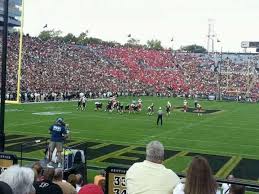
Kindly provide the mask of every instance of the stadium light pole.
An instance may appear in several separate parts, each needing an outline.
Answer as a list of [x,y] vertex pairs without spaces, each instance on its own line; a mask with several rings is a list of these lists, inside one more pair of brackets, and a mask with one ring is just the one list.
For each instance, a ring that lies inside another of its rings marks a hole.
[[222,100],[221,89],[221,72],[222,74],[221,70],[221,66],[223,66],[223,59],[222,46],[221,47],[221,52],[220,50],[221,54],[220,53],[221,57],[221,61],[219,65],[219,100]]
[[6,87],[6,70],[7,52],[7,44],[8,26],[8,8],[9,0],[4,0],[4,20],[3,27],[2,46],[2,63],[1,82],[1,101],[0,120],[0,151],[4,153],[5,143],[4,122],[5,120],[5,105]]

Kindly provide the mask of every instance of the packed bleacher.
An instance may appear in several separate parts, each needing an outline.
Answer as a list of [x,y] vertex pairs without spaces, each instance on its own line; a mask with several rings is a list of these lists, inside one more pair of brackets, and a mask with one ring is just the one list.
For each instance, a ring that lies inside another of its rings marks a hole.
[[[52,40],[44,41],[36,37],[24,36],[21,89],[22,93],[22,99],[25,101],[35,100],[35,95],[40,95],[40,100],[61,99],[72,98],[79,92],[91,93],[96,97],[100,97],[107,92],[124,94],[165,95],[169,92],[176,95],[217,95],[219,88],[217,83],[220,83],[222,95],[229,96],[249,96],[254,101],[259,100],[259,81],[258,74],[254,67],[259,63],[258,56],[246,54],[209,54],[201,54],[174,52],[167,50],[160,51],[141,48],[134,48],[122,46],[97,45],[91,44],[84,46],[76,45],[72,43],[66,43],[56,40]],[[7,99],[16,99],[16,91],[18,60],[18,47],[19,43],[17,34],[11,34],[8,40],[8,51]],[[221,75],[219,79],[218,74],[219,70]]]

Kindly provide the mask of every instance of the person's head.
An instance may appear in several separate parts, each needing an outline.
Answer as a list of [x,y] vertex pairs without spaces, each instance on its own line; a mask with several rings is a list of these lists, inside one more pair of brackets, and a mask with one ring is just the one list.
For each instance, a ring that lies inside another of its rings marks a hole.
[[83,176],[80,174],[76,174],[76,184],[82,186],[83,184]]
[[12,188],[6,183],[1,181],[0,182],[0,193],[3,194],[13,194]]
[[234,178],[234,175],[230,174],[227,178],[229,180],[234,180],[235,176]]
[[17,165],[10,167],[0,175],[0,181],[2,181],[8,184],[11,188],[13,192],[13,194],[30,194],[35,193],[35,190],[33,186],[34,178],[34,173],[32,169],[31,168],[21,167],[20,167]]
[[84,186],[80,189],[80,190],[78,194],[104,194],[103,190],[98,186],[94,184],[88,184]]
[[152,162],[161,164],[164,159],[164,146],[158,141],[151,141],[146,147],[146,160]]
[[74,174],[70,174],[68,177],[67,183],[68,181],[72,186],[76,188],[76,181],[77,183],[76,175]]
[[54,168],[46,168],[43,173],[44,180],[47,180],[52,181],[54,176]]
[[194,157],[187,171],[185,188],[184,189],[185,194],[215,194],[217,189],[217,185],[216,181],[213,176],[212,171],[206,159],[200,156],[195,156],[197,157]]
[[245,187],[241,185],[238,185],[232,184],[230,188],[229,194],[245,194]]
[[43,169],[40,163],[41,162],[35,162],[32,167],[33,172],[34,170],[36,180],[39,181],[40,180],[42,175]]
[[64,120],[63,118],[57,118],[56,120],[56,124],[61,125],[65,125]]
[[62,181],[63,179],[63,170],[60,168],[56,168],[54,172],[53,182],[54,181]]

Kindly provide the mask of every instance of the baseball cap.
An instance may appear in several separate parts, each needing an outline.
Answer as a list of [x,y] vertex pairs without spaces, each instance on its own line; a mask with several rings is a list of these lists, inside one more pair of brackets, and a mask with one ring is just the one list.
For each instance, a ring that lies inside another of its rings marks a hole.
[[57,125],[59,123],[60,124],[64,124],[64,119],[62,118],[57,118],[56,121]]
[[80,189],[80,190],[78,194],[104,194],[104,193],[100,187],[94,184],[88,184],[84,186]]

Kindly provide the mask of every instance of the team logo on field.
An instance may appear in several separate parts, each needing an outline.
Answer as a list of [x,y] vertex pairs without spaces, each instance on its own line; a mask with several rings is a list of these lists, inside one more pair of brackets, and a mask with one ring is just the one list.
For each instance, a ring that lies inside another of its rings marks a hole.
[[36,112],[31,114],[38,115],[42,115],[46,116],[57,115],[67,114],[71,114],[73,112],[65,112],[54,111],[50,112]]

